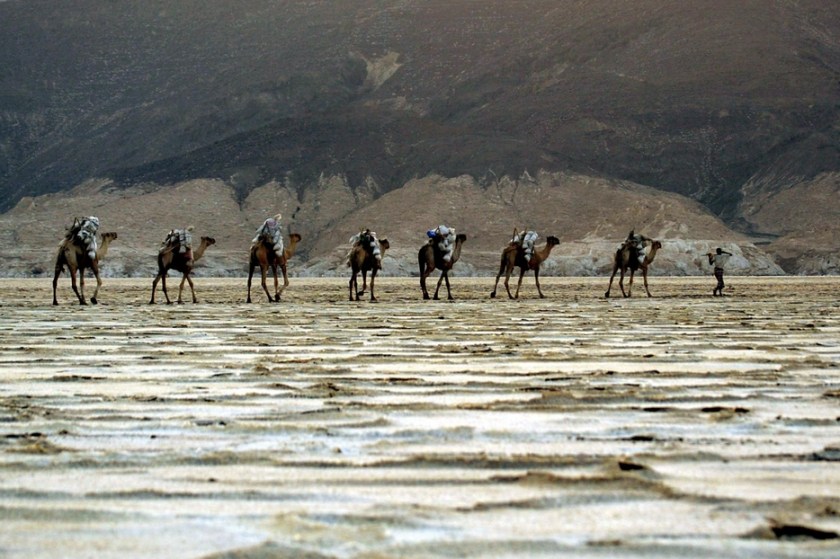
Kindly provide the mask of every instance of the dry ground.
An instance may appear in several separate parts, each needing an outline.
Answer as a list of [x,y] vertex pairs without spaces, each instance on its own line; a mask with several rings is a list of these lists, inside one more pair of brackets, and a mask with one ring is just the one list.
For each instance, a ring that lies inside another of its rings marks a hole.
[[63,278],[57,308],[52,308],[49,280],[0,280],[0,554],[4,557],[242,557],[440,557],[639,556],[838,557],[840,524],[840,278],[729,278],[733,297],[711,298],[711,278],[651,278],[655,298],[602,299],[607,279],[544,278],[545,299],[538,300],[530,276],[518,301],[488,299],[493,279],[454,279],[456,302],[420,301],[416,279],[380,278],[377,304],[348,302],[346,281],[294,279],[281,304],[245,304],[244,279],[197,279],[200,305],[147,306],[151,280],[105,280],[98,306],[79,308]]

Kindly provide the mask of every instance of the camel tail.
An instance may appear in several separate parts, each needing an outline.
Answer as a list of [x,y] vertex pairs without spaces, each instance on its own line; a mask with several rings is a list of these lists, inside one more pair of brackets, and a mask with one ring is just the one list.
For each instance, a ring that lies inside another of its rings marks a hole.
[[64,249],[62,246],[58,251],[56,258],[55,264],[55,268],[54,272],[56,277],[62,273],[64,268],[66,264],[66,258],[64,255]]
[[505,271],[506,267],[506,263],[504,259],[502,259],[499,269],[497,273],[497,279],[503,275]]
[[[503,250],[500,258],[500,262],[499,275],[501,275],[507,267],[508,259],[508,253],[509,253],[508,249],[504,249],[506,250]],[[515,262],[515,258],[514,256],[514,260]]]

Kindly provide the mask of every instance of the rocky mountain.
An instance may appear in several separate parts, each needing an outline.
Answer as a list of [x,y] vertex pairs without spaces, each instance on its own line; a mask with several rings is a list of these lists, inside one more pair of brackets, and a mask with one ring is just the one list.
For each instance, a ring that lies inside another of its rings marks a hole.
[[[515,225],[559,235],[567,247],[554,258],[584,254],[595,241],[606,254],[633,226],[701,249],[706,241],[754,248],[758,270],[803,273],[837,273],[840,171],[840,12],[831,0],[781,0],[678,2],[663,0],[427,0],[336,0],[329,2],[258,0],[195,0],[142,2],[12,0],[0,3],[0,202],[3,250],[27,255],[50,251],[71,215],[101,212],[131,234],[120,236],[154,247],[167,229],[187,222],[220,232],[219,255],[230,249],[232,259],[217,270],[238,271],[234,256],[262,218],[282,206],[289,227],[303,232],[300,267],[326,272],[352,231],[364,223],[398,233],[411,246],[423,241],[418,232],[446,220],[472,235],[470,246],[489,254],[476,273],[492,270],[491,257]],[[557,273],[603,273],[604,262],[583,265],[577,257],[567,270],[559,263]],[[700,269],[687,254],[667,268],[678,274]],[[22,234],[32,222],[48,235]],[[42,265],[24,257],[18,272]],[[177,196],[179,204],[146,208]]]
[[241,201],[234,188],[220,180],[194,180],[170,186],[135,186],[126,188],[109,181],[90,181],[70,191],[25,199],[0,218],[0,246],[5,264],[2,275],[51,275],[57,241],[61,239],[68,216],[95,214],[102,220],[102,231],[117,231],[119,238],[113,243],[103,266],[105,275],[148,277],[155,274],[158,245],[169,228],[193,225],[197,236],[212,236],[218,242],[206,252],[197,274],[220,276],[246,275],[250,241],[269,207],[282,212],[287,230],[304,237],[290,265],[293,275],[340,276],[348,274],[345,262],[349,238],[366,225],[372,226],[381,238],[389,238],[391,249],[385,254],[383,275],[418,275],[417,251],[427,241],[424,231],[440,222],[454,224],[468,236],[455,275],[495,275],[501,250],[507,243],[514,228],[526,223],[539,223],[540,245],[549,234],[562,240],[543,267],[544,275],[609,275],[613,253],[627,233],[627,223],[637,224],[646,234],[664,241],[653,268],[653,274],[694,275],[709,272],[705,254],[722,245],[735,255],[730,267],[733,274],[780,274],[784,271],[747,237],[732,230],[697,203],[682,196],[631,183],[596,179],[582,175],[539,173],[482,185],[468,175],[452,178],[432,176],[411,180],[404,186],[378,197],[351,188],[344,177],[325,178],[305,190],[302,196],[295,189],[275,182],[257,188]]

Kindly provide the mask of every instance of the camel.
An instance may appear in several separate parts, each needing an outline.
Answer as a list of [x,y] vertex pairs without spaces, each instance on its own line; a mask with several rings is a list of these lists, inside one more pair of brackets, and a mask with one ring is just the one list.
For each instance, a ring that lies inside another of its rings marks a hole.
[[[657,252],[662,246],[661,242],[654,240],[648,253],[641,264],[638,261],[635,248],[626,244],[616,250],[614,258],[614,266],[607,290],[605,293],[605,298],[609,298],[612,284],[616,272],[620,270],[619,286],[624,297],[630,297],[631,293],[634,276],[636,270],[641,270],[643,275],[644,286],[649,298],[651,295],[648,285],[647,275],[649,266],[653,261]],[[625,292],[623,285],[625,274],[628,269],[630,270],[630,277],[627,291]]]
[[[75,235],[69,239],[63,240],[59,247],[55,265],[55,272],[53,282],[53,305],[58,305],[56,292],[58,279],[66,265],[71,277],[72,287],[81,305],[86,305],[84,294],[85,279],[84,274],[85,270],[89,268],[93,271],[97,284],[96,288],[90,300],[91,304],[98,304],[97,295],[102,283],[99,273],[99,262],[106,256],[110,243],[117,238],[117,232],[109,232],[101,235],[102,242],[96,253],[95,258],[90,259],[85,250],[77,241]],[[77,288],[76,273],[78,269],[80,289]]]
[[207,248],[216,243],[215,239],[208,237],[201,237],[201,243],[195,251],[190,250],[185,253],[180,253],[177,246],[168,245],[160,249],[158,256],[158,265],[159,271],[153,282],[151,298],[149,304],[155,304],[155,295],[158,282],[162,280],[162,288],[167,304],[171,304],[166,287],[166,278],[168,271],[172,269],[181,272],[183,276],[179,288],[177,303],[182,304],[182,294],[185,281],[189,283],[193,303],[198,303],[194,290],[194,286],[190,276],[195,262],[201,258]]
[[[255,267],[259,266],[261,271],[261,284],[270,302],[280,302],[281,293],[289,284],[287,273],[287,262],[294,254],[297,243],[303,238],[298,233],[292,233],[289,237],[290,241],[288,247],[284,248],[283,257],[278,257],[271,242],[267,241],[262,237],[251,246],[250,253],[249,275],[247,284],[248,290],[247,303],[252,303],[251,290],[252,278]],[[275,295],[273,299],[267,287],[267,272],[270,266],[274,276],[274,287]],[[282,288],[279,287],[278,266],[282,272],[284,283]]]
[[[500,266],[493,290],[489,296],[495,299],[500,276],[505,273],[504,284],[510,299],[519,299],[519,293],[525,273],[529,270],[534,270],[535,282],[540,298],[544,298],[539,281],[539,272],[541,264],[547,259],[552,249],[559,244],[559,239],[554,236],[549,236],[544,246],[539,249],[535,249],[530,261],[526,261],[524,248],[520,245],[512,242],[502,251]],[[515,295],[511,295],[509,287],[509,279],[513,270],[517,266],[521,269]]]
[[[365,291],[367,287],[367,272],[371,270],[370,285],[370,302],[377,302],[374,291],[374,283],[377,272],[381,267],[381,263],[374,256],[370,248],[361,244],[356,244],[352,249],[348,257],[348,265],[351,267],[352,273],[349,283],[350,301],[359,301],[361,296]],[[379,240],[381,257],[384,257],[385,251],[391,247],[387,239]],[[361,289],[358,289],[357,278],[360,271],[363,277],[363,285]]]
[[430,299],[426,284],[427,277],[436,269],[441,269],[441,274],[434,295],[435,300],[439,299],[439,292],[442,282],[445,280],[448,296],[448,300],[453,300],[450,289],[449,272],[460,257],[461,247],[467,238],[465,234],[457,234],[450,260],[447,263],[443,258],[443,253],[434,241],[428,242],[419,250],[418,258],[420,273],[420,284],[424,300]]

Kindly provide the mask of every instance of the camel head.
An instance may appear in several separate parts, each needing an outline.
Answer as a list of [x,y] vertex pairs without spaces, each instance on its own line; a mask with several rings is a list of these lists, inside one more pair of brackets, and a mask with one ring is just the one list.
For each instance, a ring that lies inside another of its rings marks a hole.
[[535,251],[532,257],[538,261],[541,261],[547,258],[550,253],[555,246],[559,245],[560,242],[558,238],[554,236],[548,236],[546,240],[546,244],[538,250]]
[[298,243],[302,238],[301,234],[294,233],[290,233],[289,237],[290,241],[288,246],[284,250],[284,257],[288,259],[294,255]]
[[382,250],[386,250],[390,248],[390,244],[388,240],[384,238],[380,240],[380,246]]
[[203,257],[205,250],[217,242],[213,237],[201,236],[201,243],[198,248],[192,256],[192,260],[197,260]]
[[456,237],[456,242],[464,242],[468,239],[467,238],[466,234],[462,234],[464,233],[460,234],[457,234]]
[[653,240],[651,244],[651,248],[649,252],[644,259],[644,265],[646,266],[652,263],[656,255],[658,250],[662,248],[661,242],[657,240]]
[[108,232],[101,235],[102,242],[96,253],[96,259],[103,259],[107,255],[110,243],[118,237],[117,232]]

